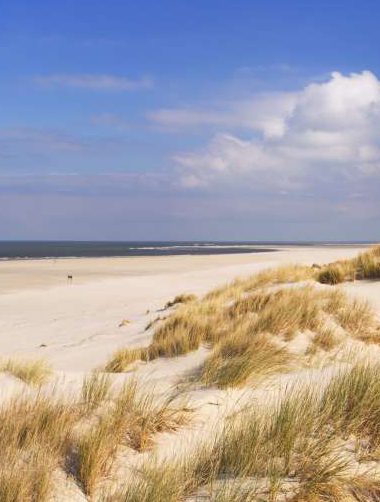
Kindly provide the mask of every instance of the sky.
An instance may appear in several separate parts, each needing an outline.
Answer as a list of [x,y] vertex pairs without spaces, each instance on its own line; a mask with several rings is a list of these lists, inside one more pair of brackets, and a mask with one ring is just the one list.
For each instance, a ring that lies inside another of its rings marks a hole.
[[380,3],[376,0],[286,0],[139,0],[0,0],[0,239],[153,240],[380,240]]

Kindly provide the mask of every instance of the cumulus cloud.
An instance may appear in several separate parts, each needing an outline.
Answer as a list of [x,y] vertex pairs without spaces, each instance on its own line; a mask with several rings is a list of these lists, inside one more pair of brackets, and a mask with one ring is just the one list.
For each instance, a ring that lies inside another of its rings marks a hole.
[[133,79],[121,76],[105,74],[53,74],[51,75],[37,76],[33,79],[35,83],[42,87],[49,88],[55,88],[59,87],[70,88],[75,88],[99,91],[132,91],[151,88],[153,84],[152,80],[146,76],[139,79]]
[[[370,176],[380,177],[380,138],[378,134],[380,127],[380,82],[374,74],[368,71],[346,75],[334,71],[326,82],[313,83],[297,92],[288,92],[256,96],[250,100],[229,104],[227,110],[216,115],[220,118],[219,125],[229,132],[218,132],[202,150],[175,154],[175,160],[180,169],[181,184],[189,187],[213,185],[219,182],[234,183],[241,181],[256,186],[272,186],[288,189],[322,182],[327,183],[345,178],[352,181]],[[174,123],[176,116],[178,126],[185,122],[182,111],[173,111],[156,115],[156,120]],[[193,124],[200,124],[214,116],[205,110],[202,115],[190,115]],[[243,128],[245,132],[236,133],[236,128]]]

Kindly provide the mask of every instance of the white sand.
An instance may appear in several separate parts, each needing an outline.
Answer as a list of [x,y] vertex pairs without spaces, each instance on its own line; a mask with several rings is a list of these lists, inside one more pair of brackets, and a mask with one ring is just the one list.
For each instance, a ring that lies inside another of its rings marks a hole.
[[[157,316],[157,312],[166,302],[177,294],[187,292],[201,294],[238,276],[243,276],[280,263],[322,263],[356,255],[363,248],[341,247],[282,247],[276,252],[253,254],[206,256],[195,256],[38,260],[0,262],[0,353],[4,356],[43,357],[50,361],[55,369],[67,372],[86,371],[103,364],[114,350],[122,346],[148,344],[150,335],[144,331],[146,324]],[[368,291],[374,291],[373,295],[378,298],[377,285],[368,284]],[[131,321],[130,325],[118,327],[124,318]],[[72,285],[67,280],[68,273],[74,276]]]
[[[0,262],[0,352],[1,356],[43,357],[53,365],[58,379],[46,385],[77,390],[81,384],[83,373],[104,364],[117,347],[149,344],[152,330],[145,331],[146,324],[157,316],[165,303],[176,295],[185,292],[200,294],[240,276],[246,276],[265,268],[287,263],[320,264],[354,256],[364,248],[348,247],[281,247],[278,251],[265,254],[131,258],[37,260],[25,261]],[[212,438],[228,413],[236,412],[248,402],[263,405],[283,394],[284,389],[297,382],[310,383],[327,381],[340,368],[341,362],[316,369],[303,369],[282,375],[277,375],[257,389],[218,390],[213,388],[189,389],[187,396],[194,410],[194,422],[175,433],[157,434],[154,451],[141,454],[120,451],[112,479],[106,480],[116,487],[125,480],[129,470],[151,455],[166,458],[188,453],[199,443]],[[208,353],[204,347],[183,357],[156,360],[149,363],[139,363],[133,375],[159,393],[167,390],[200,365]],[[80,502],[86,499],[76,484],[58,468],[55,498],[58,502]],[[348,292],[369,300],[380,315],[380,281],[359,281],[343,285]],[[4,399],[22,389],[34,390],[10,375],[0,374],[0,398]],[[114,374],[114,385],[128,377],[128,374]],[[369,345],[369,350],[378,355],[380,348]],[[73,284],[67,283],[67,274],[74,274]],[[129,319],[130,324],[119,326],[123,319]]]

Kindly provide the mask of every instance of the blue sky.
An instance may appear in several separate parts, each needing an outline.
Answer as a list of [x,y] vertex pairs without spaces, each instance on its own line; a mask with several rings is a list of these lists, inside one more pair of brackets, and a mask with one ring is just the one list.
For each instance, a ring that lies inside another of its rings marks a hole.
[[0,5],[0,239],[245,239],[258,240],[379,239],[380,175],[380,95],[379,40],[380,4],[375,1],[201,1],[39,1],[1,0]]

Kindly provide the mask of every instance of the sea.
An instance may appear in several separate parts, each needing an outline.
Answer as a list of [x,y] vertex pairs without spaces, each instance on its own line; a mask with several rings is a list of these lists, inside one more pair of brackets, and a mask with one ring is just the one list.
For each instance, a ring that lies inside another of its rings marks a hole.
[[211,255],[245,253],[263,253],[276,250],[276,246],[283,245],[287,246],[302,245],[306,246],[325,245],[345,245],[367,244],[367,242],[355,242],[350,243],[342,242],[316,242],[252,241],[136,241],[0,241],[0,260],[64,258],[87,257],[113,257],[146,256],[193,255]]

